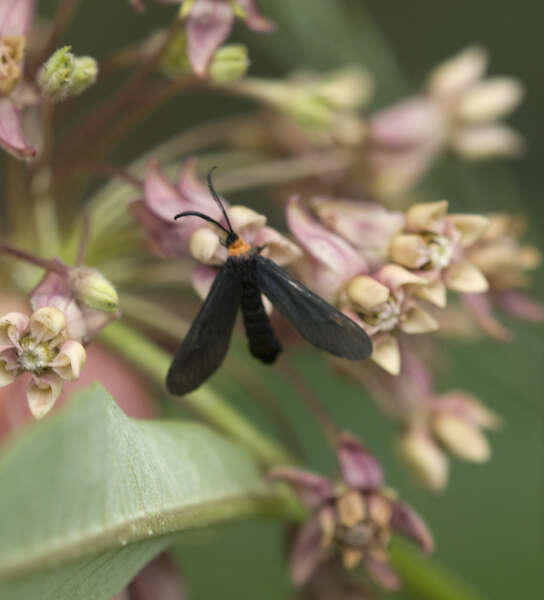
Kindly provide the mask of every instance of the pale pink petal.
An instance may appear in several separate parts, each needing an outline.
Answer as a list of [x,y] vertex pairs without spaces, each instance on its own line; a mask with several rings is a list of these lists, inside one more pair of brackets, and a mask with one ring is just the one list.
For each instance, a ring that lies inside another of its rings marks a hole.
[[75,380],[79,378],[81,369],[85,362],[86,354],[84,347],[78,342],[73,340],[67,340],[61,347],[58,354],[52,362],[48,366],[58,375],[65,380]]
[[206,298],[217,274],[218,270],[211,266],[199,263],[195,267],[192,274],[192,283],[195,290],[202,299]]
[[0,37],[5,36],[25,35],[30,29],[35,9],[35,0],[0,0]]
[[174,223],[174,217],[180,212],[193,209],[193,207],[182,195],[168,179],[161,170],[157,161],[151,161],[148,165],[146,174],[144,187],[145,195],[145,205],[153,214],[169,223]]
[[7,151],[19,159],[32,158],[36,153],[35,149],[27,142],[22,131],[21,118],[18,110],[9,98],[0,98],[0,145]]
[[247,15],[245,21],[247,26],[254,31],[258,31],[263,32],[275,30],[275,24],[271,21],[263,16],[256,4],[255,0],[237,0],[237,4],[243,8]]
[[232,7],[221,0],[197,0],[193,6],[187,18],[187,30],[188,52],[191,63],[196,74],[204,76],[214,52],[227,38],[232,28],[234,17]]
[[432,552],[434,545],[433,537],[427,526],[418,514],[409,506],[401,502],[396,501],[391,503],[392,508],[391,525],[392,529],[417,542],[424,552],[428,553]]
[[374,456],[365,448],[360,443],[357,439],[348,433],[345,433],[340,436],[337,446],[336,453],[342,471],[343,479],[348,486],[362,490],[375,490],[379,488],[383,485],[383,469]]
[[369,121],[368,128],[369,141],[381,148],[399,149],[430,144],[443,140],[445,124],[442,113],[434,102],[424,97],[415,97],[403,101],[374,115]]
[[368,268],[366,263],[356,250],[339,236],[327,230],[303,209],[298,198],[294,195],[289,201],[287,209],[287,218],[290,229],[300,244],[312,257],[337,274],[342,281],[346,281],[358,274],[367,272]]
[[315,473],[294,467],[276,467],[269,472],[268,477],[272,479],[279,479],[287,482],[294,487],[295,492],[299,495],[303,502],[310,507],[317,507],[331,498],[333,494],[333,484],[329,479]]
[[366,567],[372,577],[378,584],[387,589],[392,590],[398,589],[400,586],[400,581],[397,575],[391,566],[387,562],[383,562],[372,557],[368,554],[366,554],[363,560]]
[[322,535],[322,531],[316,518],[312,518],[300,527],[294,543],[293,550],[291,556],[291,575],[293,583],[297,586],[303,585],[310,577],[324,557],[324,553],[321,545]]
[[22,337],[29,324],[29,319],[25,314],[17,312],[10,312],[0,318],[0,348],[6,348],[12,346],[17,346],[21,337]]
[[513,290],[505,292],[496,295],[497,301],[503,310],[510,314],[520,318],[535,322],[540,322],[544,320],[544,304],[534,300],[519,292]]

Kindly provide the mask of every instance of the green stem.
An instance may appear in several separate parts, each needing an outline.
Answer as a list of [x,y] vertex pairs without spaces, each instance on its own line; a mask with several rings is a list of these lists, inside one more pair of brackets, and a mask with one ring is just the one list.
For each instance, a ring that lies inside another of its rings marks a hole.
[[[246,447],[267,466],[290,463],[294,462],[287,452],[261,432],[231,405],[207,385],[203,385],[196,391],[183,397],[183,401],[193,410],[210,423]],[[164,385],[165,377],[171,361],[170,354],[136,331],[121,323],[117,322],[110,325],[101,332],[99,339],[107,345],[114,349],[156,381],[160,386]]]
[[391,558],[393,565],[403,580],[403,588],[407,593],[408,597],[420,600],[482,600],[482,596],[471,588],[452,573],[431,559],[422,556],[414,546],[396,537],[391,546]]

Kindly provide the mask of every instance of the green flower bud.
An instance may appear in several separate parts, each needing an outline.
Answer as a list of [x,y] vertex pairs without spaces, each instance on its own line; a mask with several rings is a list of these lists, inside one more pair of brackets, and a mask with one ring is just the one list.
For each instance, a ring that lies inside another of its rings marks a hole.
[[70,281],[73,292],[77,300],[91,308],[105,312],[113,312],[117,310],[119,302],[118,294],[111,282],[95,269],[84,267],[80,267],[71,270],[70,275]]
[[215,83],[220,84],[228,84],[236,82],[246,74],[250,64],[247,47],[241,44],[231,44],[220,47],[213,55],[209,70],[210,79]]
[[187,40],[185,32],[181,31],[176,34],[168,44],[163,53],[159,65],[159,69],[168,77],[172,79],[176,79],[192,73],[192,70],[187,51]]
[[51,100],[56,102],[80,94],[96,82],[98,71],[97,62],[91,57],[87,56],[77,57],[70,52],[71,46],[65,46],[55,51],[38,72],[38,81],[42,94]]

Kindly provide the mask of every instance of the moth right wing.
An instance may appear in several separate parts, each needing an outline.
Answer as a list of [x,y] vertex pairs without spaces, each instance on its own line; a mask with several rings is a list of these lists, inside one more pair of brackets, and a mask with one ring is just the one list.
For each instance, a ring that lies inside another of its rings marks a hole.
[[364,330],[352,320],[313,292],[272,261],[258,254],[255,258],[257,285],[279,311],[287,318],[303,337],[315,346],[337,356],[354,360],[368,359],[372,353],[372,342]]
[[237,273],[227,261],[217,274],[209,293],[190,329],[176,353],[167,375],[166,384],[168,390],[174,394],[183,395],[197,388],[209,377],[213,374],[223,361],[229,346],[236,317],[242,294],[242,283]]

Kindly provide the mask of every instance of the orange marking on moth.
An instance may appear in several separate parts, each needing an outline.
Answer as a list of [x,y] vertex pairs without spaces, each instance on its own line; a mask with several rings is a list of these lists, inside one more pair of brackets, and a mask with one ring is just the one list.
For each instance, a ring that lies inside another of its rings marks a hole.
[[228,249],[229,253],[229,256],[239,256],[248,252],[251,250],[251,246],[242,239],[238,238]]

